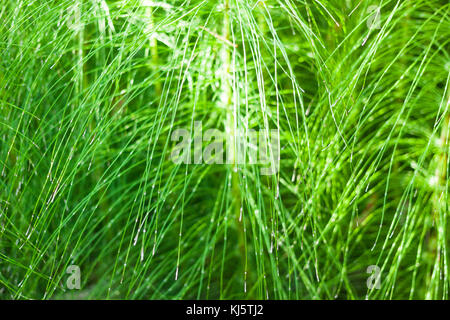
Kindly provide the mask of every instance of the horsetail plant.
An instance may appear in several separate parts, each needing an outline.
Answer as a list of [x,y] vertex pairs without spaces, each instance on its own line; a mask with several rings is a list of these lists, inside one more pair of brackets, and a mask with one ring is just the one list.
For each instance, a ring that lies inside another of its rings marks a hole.
[[2,0],[0,10],[0,299],[449,299],[449,155],[450,5],[446,0],[197,0],[169,1],[125,0]]

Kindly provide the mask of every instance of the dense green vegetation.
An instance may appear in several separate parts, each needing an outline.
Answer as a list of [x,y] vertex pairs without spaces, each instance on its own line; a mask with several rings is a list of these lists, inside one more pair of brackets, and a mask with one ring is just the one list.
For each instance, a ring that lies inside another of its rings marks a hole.
[[[449,152],[450,6],[447,0],[219,0],[153,1],[141,0],[1,0],[0,9],[0,299],[433,299],[449,298]],[[248,136],[249,130],[279,132],[280,157],[269,158],[278,171],[272,175],[261,175],[261,164],[237,163],[235,154],[250,152],[251,144],[240,150],[229,144],[231,164],[175,163],[170,156],[176,142],[171,139],[173,131],[183,127],[193,134],[194,122],[201,121],[204,130],[217,128],[234,141]],[[68,266],[77,265],[81,271],[81,289],[68,289]],[[368,285],[368,266],[380,267],[380,288]]]

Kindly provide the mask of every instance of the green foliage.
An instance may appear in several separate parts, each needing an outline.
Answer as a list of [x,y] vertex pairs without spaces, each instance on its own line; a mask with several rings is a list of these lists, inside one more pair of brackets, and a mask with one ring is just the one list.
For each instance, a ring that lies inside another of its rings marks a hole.
[[[118,299],[447,299],[449,295],[449,152],[450,6],[447,0],[271,0],[175,1],[153,2],[145,0],[1,0],[0,11],[0,299],[18,299]],[[234,140],[243,132],[278,130],[281,150],[278,173],[261,176],[259,164],[176,164],[169,158],[175,143],[170,136],[177,127],[192,130],[195,121],[202,121],[204,131],[216,127]],[[81,266],[81,290],[69,290],[65,284],[69,265]],[[373,264],[381,268],[380,289],[367,287],[367,268]]]

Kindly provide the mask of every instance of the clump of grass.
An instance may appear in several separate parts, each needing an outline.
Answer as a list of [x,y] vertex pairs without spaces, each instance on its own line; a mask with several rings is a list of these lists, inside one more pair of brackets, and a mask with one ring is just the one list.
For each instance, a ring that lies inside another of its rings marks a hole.
[[[2,0],[0,12],[0,299],[98,298],[153,299],[425,299],[447,299],[449,286],[448,224],[450,31],[448,0],[397,1],[309,0],[210,1],[80,0]],[[230,165],[176,164],[169,158],[174,144],[170,137],[177,127],[193,131],[194,122],[202,120],[203,130],[214,128],[227,132],[232,142],[252,130],[278,130],[281,154],[276,175],[261,175],[259,166],[237,163],[235,146]],[[68,265],[81,267],[81,290],[69,290],[66,285]],[[366,269],[373,265],[380,267],[380,288],[368,288]]]

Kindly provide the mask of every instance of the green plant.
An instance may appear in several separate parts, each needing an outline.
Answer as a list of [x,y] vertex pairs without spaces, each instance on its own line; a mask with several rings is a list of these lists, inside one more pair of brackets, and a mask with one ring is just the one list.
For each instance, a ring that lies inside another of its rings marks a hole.
[[[376,1],[330,0],[188,1],[104,0],[2,0],[0,12],[0,297],[6,299],[94,298],[159,299],[336,299],[448,298],[449,278],[448,191],[450,40],[449,3],[444,0],[390,0]],[[204,129],[217,128],[236,141],[240,132],[278,130],[280,153],[276,175],[261,175],[260,166],[236,163],[236,146],[229,146],[232,165],[178,164],[169,158],[175,143],[170,137],[176,128],[186,128],[192,133],[194,121],[201,121]],[[78,291],[66,289],[67,266],[80,265],[82,289]],[[366,269],[373,264],[381,269],[380,289],[368,289]],[[368,9],[374,4],[380,11]]]

